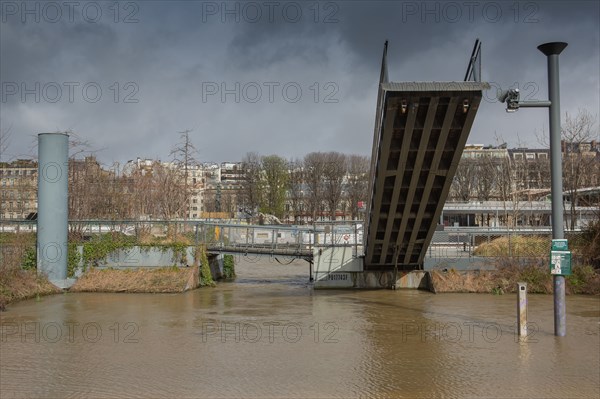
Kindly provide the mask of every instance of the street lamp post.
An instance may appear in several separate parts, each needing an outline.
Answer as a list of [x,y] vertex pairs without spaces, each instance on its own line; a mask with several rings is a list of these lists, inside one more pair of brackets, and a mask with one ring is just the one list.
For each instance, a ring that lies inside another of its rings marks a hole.
[[[547,57],[549,101],[520,101],[518,89],[509,90],[501,94],[501,100],[507,103],[507,112],[513,112],[522,107],[549,107],[549,122],[551,163],[552,233],[553,239],[564,239],[563,214],[563,201],[561,136],[560,113],[559,66],[558,58],[560,54],[568,45],[564,42],[549,42],[536,47]],[[554,293],[554,328],[556,336],[566,336],[566,330],[565,279],[564,275],[553,275]]]
[[[562,191],[562,165],[560,111],[559,66],[558,56],[567,47],[567,43],[561,42],[550,42],[537,47],[547,57],[548,71],[548,91],[550,103],[549,112],[550,145],[551,159],[551,182],[552,204],[552,229],[553,239],[564,239]],[[565,277],[561,275],[554,275],[554,328],[556,336],[566,336],[566,331]]]

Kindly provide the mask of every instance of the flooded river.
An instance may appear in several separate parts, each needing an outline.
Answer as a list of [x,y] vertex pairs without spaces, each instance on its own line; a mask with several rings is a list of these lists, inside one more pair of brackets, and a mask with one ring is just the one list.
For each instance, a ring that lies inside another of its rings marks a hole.
[[553,337],[553,297],[529,295],[530,336],[522,343],[515,337],[516,303],[515,295],[435,294],[419,291],[313,291],[307,283],[309,267],[301,260],[285,265],[267,261],[259,263],[239,263],[237,281],[182,294],[64,294],[13,304],[1,315],[0,398],[27,397],[57,398],[72,397],[212,397],[343,398],[364,397],[423,398],[446,397],[475,398],[598,398],[600,394],[600,298],[576,296],[567,298],[567,338]]

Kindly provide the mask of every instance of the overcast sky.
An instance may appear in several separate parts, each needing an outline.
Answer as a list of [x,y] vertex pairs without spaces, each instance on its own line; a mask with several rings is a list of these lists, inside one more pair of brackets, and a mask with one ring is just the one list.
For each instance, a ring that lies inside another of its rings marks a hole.
[[335,151],[370,155],[381,57],[384,40],[389,39],[388,63],[390,81],[462,81],[475,38],[482,39],[483,78],[495,88],[487,92],[470,134],[469,143],[494,144],[499,140],[516,145],[540,146],[535,134],[548,130],[547,109],[524,109],[510,115],[494,98],[496,88],[518,87],[525,99],[547,99],[546,57],[535,48],[544,42],[563,41],[570,43],[560,57],[561,113],[576,113],[580,107],[598,114],[600,90],[600,9],[597,1],[395,2],[389,1],[277,2],[131,1],[119,2],[26,2],[1,0],[0,15],[0,66],[1,98],[0,129],[11,132],[10,147],[1,155],[3,160],[32,155],[37,133],[71,130],[100,150],[96,156],[107,165],[141,157],[168,159],[170,150],[180,138],[178,132],[189,129],[200,161],[240,160],[247,151],[299,158],[312,151]]

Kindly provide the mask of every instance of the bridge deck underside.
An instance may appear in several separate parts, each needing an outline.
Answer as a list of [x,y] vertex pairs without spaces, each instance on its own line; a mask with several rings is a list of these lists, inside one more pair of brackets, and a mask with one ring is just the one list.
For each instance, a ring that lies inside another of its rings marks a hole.
[[397,254],[398,269],[420,269],[426,252],[434,232],[471,127],[481,100],[484,84],[476,82],[453,82],[452,90],[438,90],[433,83],[420,83],[418,89],[414,89],[414,83],[381,83],[381,109],[377,109],[379,120],[372,167],[374,171],[371,182],[365,253],[365,269],[386,269],[395,267],[395,254]]
[[279,248],[274,248],[271,246],[266,246],[262,247],[254,245],[253,246],[237,245],[229,245],[207,244],[207,252],[249,255],[264,255],[275,256],[290,257],[308,259],[312,259],[313,255],[312,249],[293,247],[287,247],[283,246]]

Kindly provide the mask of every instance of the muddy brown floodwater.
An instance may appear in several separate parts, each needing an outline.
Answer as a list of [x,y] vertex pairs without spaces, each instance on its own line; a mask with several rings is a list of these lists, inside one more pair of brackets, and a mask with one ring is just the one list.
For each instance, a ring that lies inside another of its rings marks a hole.
[[211,397],[344,398],[363,397],[424,398],[447,397],[474,398],[600,398],[600,297],[575,296],[567,297],[567,337],[559,338],[553,335],[553,296],[529,295],[529,337],[523,342],[515,337],[516,303],[515,295],[433,294],[421,291],[313,291],[307,283],[308,265],[300,260],[285,266],[269,259],[239,263],[237,281],[182,294],[64,294],[13,304],[1,315],[0,398],[19,397],[61,398],[68,397]]

